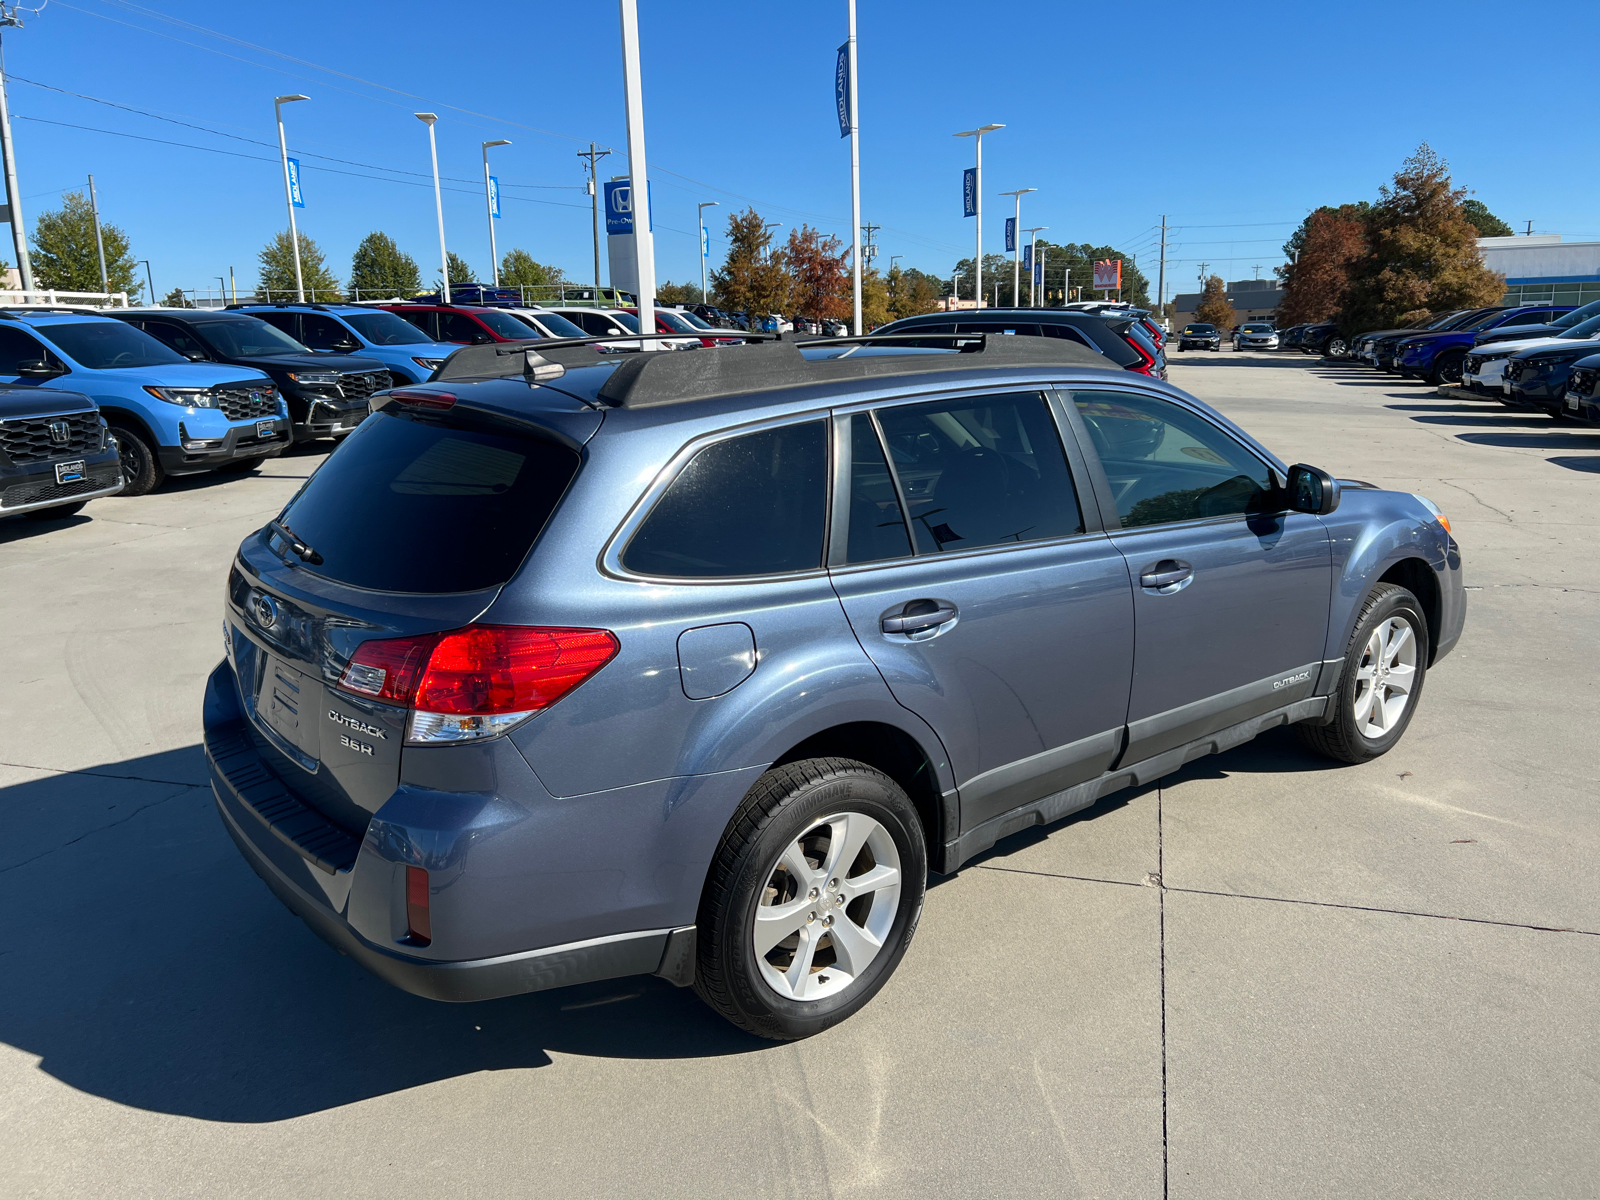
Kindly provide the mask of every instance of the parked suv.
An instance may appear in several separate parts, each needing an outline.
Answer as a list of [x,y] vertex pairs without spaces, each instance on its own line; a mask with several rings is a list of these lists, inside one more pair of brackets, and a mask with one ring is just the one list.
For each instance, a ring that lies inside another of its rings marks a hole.
[[529,326],[507,311],[492,307],[407,303],[384,304],[380,308],[408,321],[434,341],[459,345],[481,345],[496,342],[515,341],[527,338]]
[[896,320],[874,331],[875,335],[930,334],[998,334],[1047,337],[1078,345],[1100,353],[1111,365],[1164,380],[1168,369],[1165,353],[1145,332],[1137,318],[1118,311],[1105,314],[1058,308],[995,310],[966,314],[927,314]]
[[1475,336],[1486,331],[1524,327],[1541,327],[1552,318],[1571,310],[1571,306],[1546,306],[1496,308],[1470,322],[1441,331],[1423,332],[1397,340],[1394,351],[1394,365],[1402,376],[1425,379],[1430,385],[1457,384],[1461,381],[1464,361],[1473,346]]
[[368,397],[391,384],[389,374],[379,360],[359,356],[316,354],[268,321],[236,312],[186,309],[149,308],[112,310],[115,316],[139,328],[193,362],[225,363],[256,368],[271,378],[287,402],[296,441],[343,437],[366,417]]
[[166,476],[215,470],[248,470],[281,451],[292,441],[286,405],[270,379],[258,370],[193,362],[132,325],[101,314],[101,310],[16,308],[0,310],[0,382],[34,386],[51,383],[91,396],[108,422],[120,453],[127,495],[142,495],[160,484]]
[[225,657],[205,686],[204,741],[220,818],[254,869],[318,934],[390,982],[433,999],[474,1000],[642,972],[689,985],[734,1023],[770,1039],[808,1036],[867,1003],[896,967],[918,923],[928,869],[948,874],[1010,833],[1049,822],[1288,722],[1317,750],[1345,763],[1381,756],[1403,736],[1429,671],[1457,642],[1465,619],[1460,550],[1431,502],[1285,463],[1202,402],[1061,338],[984,336],[913,348],[784,342],[699,353],[603,356],[582,345],[464,348],[426,385],[393,391],[269,524],[242,542],[225,586]]
[[356,354],[379,361],[395,384],[424,382],[458,345],[432,341],[413,324],[384,311],[356,305],[306,304],[291,304],[230,306],[228,311],[240,311],[262,319],[312,351],[331,354]]
[[0,518],[24,514],[45,518],[67,517],[81,510],[88,500],[117,493],[124,487],[115,441],[93,398],[81,393],[38,387],[0,386]]

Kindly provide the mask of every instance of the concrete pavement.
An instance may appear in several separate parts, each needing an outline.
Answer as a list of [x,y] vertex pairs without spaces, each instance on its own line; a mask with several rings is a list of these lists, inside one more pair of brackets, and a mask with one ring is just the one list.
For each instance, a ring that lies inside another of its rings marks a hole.
[[1174,355],[1173,381],[1216,405],[1288,459],[1428,495],[1451,517],[1473,590],[1462,645],[1431,674],[1411,731],[1391,755],[1360,767],[1332,767],[1280,730],[1059,825],[1015,836],[931,892],[918,937],[893,981],[862,1015],[810,1042],[774,1047],[749,1039],[661,980],[625,980],[471,1006],[432,1005],[384,986],[309,934],[244,866],[213,812],[197,746],[201,681],[220,656],[219,600],[232,548],[290,496],[317,456],[272,461],[258,477],[184,480],[149,498],[96,500],[78,519],[0,524],[0,914],[0,1196],[358,1196],[435,1191],[453,1195],[1254,1197],[1593,1196],[1600,1171],[1600,914],[1594,728],[1600,545],[1590,514],[1600,482],[1600,434],[1285,354]]

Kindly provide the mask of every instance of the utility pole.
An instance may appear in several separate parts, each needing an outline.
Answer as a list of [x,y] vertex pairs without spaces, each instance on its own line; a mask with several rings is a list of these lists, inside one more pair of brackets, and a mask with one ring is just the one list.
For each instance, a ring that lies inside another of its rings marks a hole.
[[[0,158],[3,162],[7,203],[3,215],[10,225],[22,288],[26,292],[34,290],[34,282],[21,207],[3,66],[3,58],[0,58]],[[23,28],[13,8],[8,10],[0,9],[0,28]]]
[[1530,218],[1527,222],[1526,236],[1532,236],[1532,222]]
[[599,303],[600,273],[598,203],[598,178],[596,168],[597,160],[610,154],[611,150],[597,150],[595,142],[591,142],[590,150],[576,152],[578,157],[588,159],[589,180],[588,185],[592,209],[595,301]]
[[1202,292],[1206,283],[1207,277],[1206,273],[1210,264],[1202,261],[1199,265],[1199,281]]
[[92,174],[89,174],[88,181],[91,204],[91,211],[96,237],[99,272],[102,284],[102,292],[109,294],[109,284],[104,253],[103,240],[98,210],[97,195]]
[[1161,235],[1160,262],[1158,272],[1158,304],[1157,313],[1158,321],[1164,320],[1165,292],[1165,257],[1167,230],[1167,218],[1164,213],[1161,218]]
[[861,252],[864,267],[876,258],[877,248],[874,241],[874,234],[883,227],[879,225],[868,223],[860,226],[864,240],[864,245]]

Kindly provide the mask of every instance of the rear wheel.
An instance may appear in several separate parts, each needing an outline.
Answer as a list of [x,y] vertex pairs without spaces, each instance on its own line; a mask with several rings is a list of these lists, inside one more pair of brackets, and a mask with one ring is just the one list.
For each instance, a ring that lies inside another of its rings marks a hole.
[[124,425],[113,425],[110,430],[117,443],[121,468],[125,483],[121,496],[138,496],[146,494],[161,484],[166,476],[153,447],[142,434]]
[[1325,725],[1299,725],[1299,733],[1307,746],[1344,763],[1361,763],[1383,755],[1400,740],[1413,714],[1425,680],[1428,654],[1428,629],[1419,602],[1409,590],[1394,584],[1379,584],[1364,603],[1346,651],[1339,685],[1329,703],[1335,706],[1333,720]]
[[696,989],[704,1001],[736,1025],[762,1037],[787,1041],[821,1032],[861,1009],[885,983],[908,947],[920,916],[927,875],[926,846],[914,806],[903,790],[883,773],[853,760],[819,757],[775,767],[758,780],[731,821],[711,868],[699,911]]

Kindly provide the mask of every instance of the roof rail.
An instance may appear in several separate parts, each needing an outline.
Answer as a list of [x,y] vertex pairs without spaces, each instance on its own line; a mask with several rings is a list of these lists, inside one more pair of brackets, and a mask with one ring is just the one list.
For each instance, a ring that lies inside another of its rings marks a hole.
[[[980,367],[1069,366],[1115,369],[1102,355],[1075,342],[1053,338],[975,334],[868,335],[857,337],[767,340],[760,335],[743,335],[750,344],[693,352],[639,353],[608,359],[618,365],[598,391],[598,400],[612,407],[641,408],[811,384],[854,381],[926,372]],[[637,335],[627,338],[541,339],[465,347],[450,356],[429,382],[461,382],[522,376],[532,383],[559,379],[569,367],[594,366],[609,360],[597,351],[596,343],[640,340]],[[949,349],[952,354],[863,355],[808,361],[801,349],[875,345],[913,349]],[[649,340],[684,336],[658,333]]]

